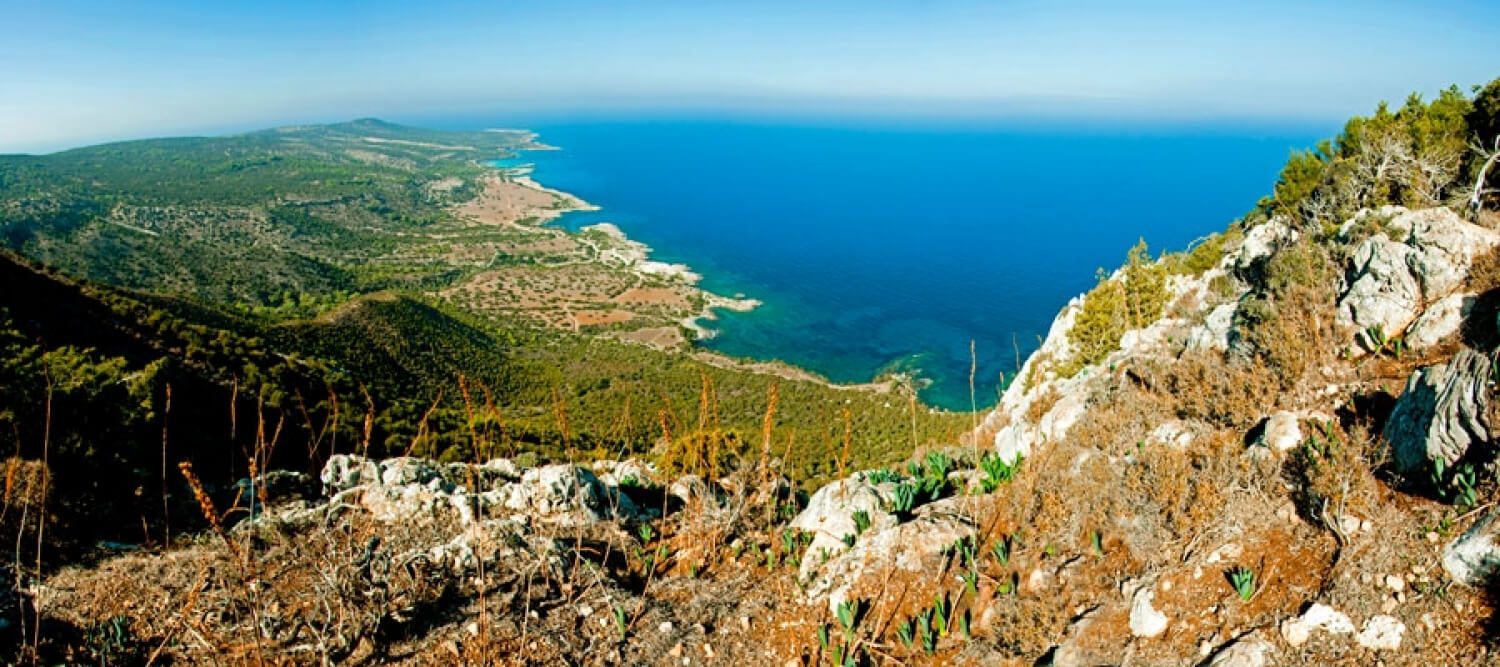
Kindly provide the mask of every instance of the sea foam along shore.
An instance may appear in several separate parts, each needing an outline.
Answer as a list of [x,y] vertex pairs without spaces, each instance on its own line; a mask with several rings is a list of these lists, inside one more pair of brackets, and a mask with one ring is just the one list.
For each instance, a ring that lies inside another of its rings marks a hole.
[[[615,242],[609,247],[598,248],[598,262],[619,266],[642,278],[662,278],[691,287],[703,298],[704,305],[699,314],[683,318],[678,324],[691,331],[695,340],[705,340],[717,336],[717,331],[702,325],[701,320],[716,320],[716,308],[746,313],[761,305],[761,301],[750,298],[729,297],[710,292],[696,285],[703,277],[684,264],[664,262],[650,259],[651,248],[646,244],[629,239],[617,225],[606,221],[581,228],[603,233]],[[576,195],[545,186],[532,178],[535,167],[531,164],[499,168],[505,178],[517,184],[564,198],[573,203],[566,208],[557,210],[558,216],[573,211],[599,211],[600,207],[585,201]]]

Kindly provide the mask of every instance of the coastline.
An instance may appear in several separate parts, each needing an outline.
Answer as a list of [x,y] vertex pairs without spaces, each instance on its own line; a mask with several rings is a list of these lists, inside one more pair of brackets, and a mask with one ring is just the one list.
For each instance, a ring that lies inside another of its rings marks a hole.
[[[610,222],[601,222],[579,228],[578,234],[553,226],[560,233],[581,238],[583,232],[596,232],[610,238],[610,246],[601,248],[580,238],[596,249],[595,261],[624,269],[642,281],[665,279],[690,289],[704,302],[697,314],[680,319],[676,323],[691,333],[695,341],[711,339],[719,333],[702,322],[717,320],[717,310],[748,312],[762,305],[758,299],[720,295],[699,287],[702,276],[685,264],[650,259],[652,249],[647,244],[630,239],[618,225]],[[885,394],[893,391],[897,383],[891,379],[854,383],[837,383],[812,371],[780,361],[741,359],[703,348],[694,347],[689,340],[686,348],[678,350],[699,361],[724,368],[733,368],[795,381],[813,382],[835,389]],[[573,194],[544,185],[532,177],[535,165],[525,164],[508,167],[487,163],[501,180],[559,198],[567,204],[548,210],[538,226],[544,226],[570,212],[603,210],[599,207]],[[618,340],[669,350],[675,347],[632,340],[616,336]],[[539,150],[559,150],[532,140]]]
[[[703,277],[685,264],[665,262],[649,258],[653,249],[644,243],[630,239],[616,223],[601,222],[580,228],[580,232],[597,231],[611,238],[617,245],[607,248],[595,248],[599,262],[622,267],[641,279],[662,278],[690,287],[705,303],[697,315],[683,318],[677,323],[694,334],[692,340],[707,340],[716,336],[718,331],[703,325],[702,320],[717,320],[716,310],[723,309],[738,312],[748,312],[763,304],[760,300],[749,298],[734,298],[709,291],[697,286]],[[526,164],[512,167],[491,166],[507,181],[572,202],[564,207],[552,209],[541,219],[544,225],[570,212],[603,210],[600,206],[588,202],[574,194],[546,186],[533,178],[534,165]],[[541,150],[556,150],[558,148],[542,144]]]

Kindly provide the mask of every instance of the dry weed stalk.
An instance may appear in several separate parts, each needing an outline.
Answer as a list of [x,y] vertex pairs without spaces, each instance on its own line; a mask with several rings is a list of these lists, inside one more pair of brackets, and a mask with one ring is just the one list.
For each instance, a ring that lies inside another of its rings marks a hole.
[[[436,410],[442,401],[444,394],[445,387],[439,387],[437,396],[430,407],[425,411],[418,424],[417,432],[407,450],[403,453],[403,457],[409,457],[418,446],[422,442],[426,439],[429,431],[429,421],[431,416]],[[367,421],[367,432],[368,434],[369,421]],[[366,446],[368,446],[368,435],[367,440]]]
[[779,394],[778,383],[773,381],[768,390],[768,400],[762,426],[763,445],[760,465],[761,471],[761,487],[768,490],[770,482],[770,459],[772,431]]
[[[841,455],[839,459],[839,479],[843,480],[847,478],[846,471],[852,448],[852,423],[850,410],[847,407],[842,409],[842,416],[844,425],[843,436],[843,446]],[[846,485],[840,486],[841,498],[844,489]]]
[[[168,427],[171,409],[172,391],[171,383],[166,383],[165,390],[164,412],[162,427],[161,462],[161,493],[163,516],[163,544],[167,546],[171,545],[170,520],[170,509],[168,495]],[[143,515],[142,520],[144,525],[145,520]],[[147,536],[149,542],[149,530]]]
[[367,403],[367,411],[364,418],[362,433],[361,456],[368,457],[368,452],[372,436],[373,427],[375,416],[375,406],[373,400],[364,385],[361,385],[361,391]]
[[554,415],[566,452],[568,461],[571,466],[575,461],[575,455],[570,432],[566,406],[557,388],[553,387],[552,392],[554,407]]
[[177,466],[192,490],[203,516],[213,530],[224,542],[235,557],[239,562],[240,553],[238,544],[229,537],[223,526],[221,518],[205,488],[194,472],[192,463],[188,461],[182,461]]

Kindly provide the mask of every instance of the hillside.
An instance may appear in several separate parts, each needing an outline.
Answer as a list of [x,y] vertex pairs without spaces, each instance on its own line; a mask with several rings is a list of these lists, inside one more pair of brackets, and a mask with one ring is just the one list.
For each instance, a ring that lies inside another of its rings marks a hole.
[[[1191,250],[1151,258],[1140,245],[1092,290],[1068,303],[993,411],[983,416],[925,414],[903,395],[855,391],[715,366],[601,335],[583,335],[422,294],[370,292],[301,320],[81,285],[29,267],[7,269],[48,297],[15,317],[11,350],[86,321],[117,325],[69,344],[116,350],[81,375],[108,380],[56,383],[38,351],[18,354],[7,397],[53,395],[39,386],[118,391],[132,367],[162,350],[222,389],[227,359],[182,348],[119,314],[146,302],[208,324],[185,328],[249,356],[264,340],[285,370],[254,377],[327,381],[338,443],[300,457],[304,470],[261,472],[274,453],[301,448],[250,435],[239,461],[258,465],[236,488],[213,488],[196,460],[169,475],[155,439],[131,436],[149,493],[165,484],[202,516],[197,537],[84,561],[14,568],[19,600],[0,601],[25,655],[107,662],[242,662],[888,664],[1485,664],[1493,661],[1496,620],[1495,400],[1500,274],[1499,178],[1482,179],[1500,121],[1500,79],[1468,96],[1457,89],[1350,121],[1338,137],[1291,158],[1269,195],[1243,218]],[[42,506],[41,467],[72,473],[28,446],[8,464],[5,527],[40,545],[47,525],[9,518]],[[381,416],[368,416],[358,386],[400,393]],[[4,414],[15,425],[51,424],[31,401]],[[155,413],[126,411],[148,432]],[[1467,200],[1476,178],[1481,184],[1477,210]]]

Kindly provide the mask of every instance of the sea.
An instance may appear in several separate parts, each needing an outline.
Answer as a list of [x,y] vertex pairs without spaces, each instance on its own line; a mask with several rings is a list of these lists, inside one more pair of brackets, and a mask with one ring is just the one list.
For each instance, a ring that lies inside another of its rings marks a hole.
[[1123,124],[894,123],[742,118],[498,118],[428,123],[469,128],[528,127],[558,151],[528,151],[505,164],[532,164],[537,182],[578,195],[601,210],[569,213],[555,223],[571,229],[607,221],[653,249],[653,259],[684,263],[703,276],[701,286],[719,294],[755,298],[764,304],[750,312],[719,312],[716,320],[703,322],[717,334],[696,344],[734,357],[788,362],[842,383],[866,382],[895,371],[916,377],[924,403],[955,411],[992,405],[1068,300],[1092,288],[1099,272],[1121,265],[1129,248],[1143,238],[1153,253],[1181,249],[1225,227],[1267,195],[1290,151],[1310,146],[1335,128],[1314,126]]

